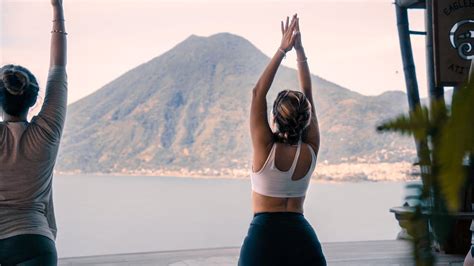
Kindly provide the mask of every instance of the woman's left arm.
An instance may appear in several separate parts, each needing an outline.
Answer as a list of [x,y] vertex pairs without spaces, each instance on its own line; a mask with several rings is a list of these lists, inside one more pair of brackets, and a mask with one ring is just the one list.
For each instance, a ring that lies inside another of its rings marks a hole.
[[67,60],[67,42],[66,37],[64,13],[62,0],[50,0],[53,8],[53,25],[51,33],[51,40],[50,63],[50,67],[57,66],[66,66]]
[[43,106],[35,121],[47,133],[46,137],[48,138],[49,142],[54,143],[58,142],[61,136],[65,121],[67,104],[67,77],[66,73],[67,51],[67,45],[63,5],[63,0],[51,0],[51,4],[53,9],[53,25],[51,33],[50,66],[48,80],[46,86],[46,91]]
[[312,94],[312,87],[311,76],[304,49],[302,44],[300,27],[299,26],[299,17],[296,22],[295,29],[295,42],[294,46],[297,55],[297,59],[298,75],[302,91],[310,103],[311,105],[311,113],[312,115],[310,124],[305,135],[305,139],[302,140],[312,146],[313,150],[317,153],[319,149],[320,141],[320,135],[318,122],[316,113],[315,106]]

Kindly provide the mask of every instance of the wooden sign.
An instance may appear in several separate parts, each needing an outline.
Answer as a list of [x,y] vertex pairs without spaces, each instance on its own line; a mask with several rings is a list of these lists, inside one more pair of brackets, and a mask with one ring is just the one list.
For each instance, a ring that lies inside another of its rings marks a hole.
[[436,86],[456,86],[461,84],[467,80],[470,68],[471,62],[474,58],[474,0],[433,0],[433,21],[434,53],[435,68]]

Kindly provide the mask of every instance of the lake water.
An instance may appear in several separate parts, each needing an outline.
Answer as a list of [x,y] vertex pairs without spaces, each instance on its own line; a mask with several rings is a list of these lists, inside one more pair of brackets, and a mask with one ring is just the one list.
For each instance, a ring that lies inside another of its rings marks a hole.
[[[57,243],[59,256],[63,257],[155,251],[240,246],[245,235],[252,217],[250,198],[251,189],[249,180],[211,179],[198,179],[167,177],[101,176],[78,176],[56,176],[54,183],[54,195],[56,216],[59,229]],[[404,194],[404,182],[364,183],[316,183],[311,185],[305,206],[305,215],[315,229],[321,242],[395,239],[400,228],[393,215],[389,213],[389,207],[401,205]]]

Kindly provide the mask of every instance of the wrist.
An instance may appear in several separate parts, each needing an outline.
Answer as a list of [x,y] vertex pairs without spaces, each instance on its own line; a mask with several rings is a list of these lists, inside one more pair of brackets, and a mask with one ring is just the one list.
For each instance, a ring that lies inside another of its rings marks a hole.
[[297,56],[301,56],[305,57],[305,52],[303,47],[299,47],[301,48],[295,48],[295,49]]
[[287,53],[287,50],[284,48],[280,46],[278,49],[280,51],[284,51],[282,52]]
[[64,20],[64,14],[62,6],[54,6],[53,9],[53,16],[54,20]]
[[277,51],[277,54],[283,57],[283,58],[287,56],[286,55],[287,51],[284,49],[280,47],[279,47]]

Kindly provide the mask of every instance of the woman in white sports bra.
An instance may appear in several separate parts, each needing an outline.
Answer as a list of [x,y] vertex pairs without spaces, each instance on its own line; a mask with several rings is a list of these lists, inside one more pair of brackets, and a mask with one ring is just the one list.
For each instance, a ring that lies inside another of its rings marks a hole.
[[[264,71],[253,90],[250,119],[250,125],[253,148],[253,167],[251,175],[252,187],[252,200],[254,216],[240,253],[239,265],[244,266],[257,265],[261,266],[270,265],[274,266],[281,265],[327,265],[318,239],[314,231],[303,215],[303,204],[312,174],[315,168],[317,154],[319,147],[319,129],[312,97],[311,78],[301,39],[301,34],[299,28],[299,19],[295,13],[290,23],[288,16],[285,23],[281,22],[281,28],[283,37],[279,48]],[[280,64],[288,51],[295,47],[297,56],[298,74],[302,91],[285,90],[279,93],[273,105],[273,131],[268,121],[266,97]]]

